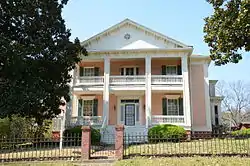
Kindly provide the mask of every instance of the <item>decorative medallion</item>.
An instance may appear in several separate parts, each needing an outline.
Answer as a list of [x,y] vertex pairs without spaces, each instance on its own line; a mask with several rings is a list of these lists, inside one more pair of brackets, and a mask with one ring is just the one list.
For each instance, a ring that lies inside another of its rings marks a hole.
[[130,34],[126,33],[124,36],[125,39],[127,40],[131,38]]

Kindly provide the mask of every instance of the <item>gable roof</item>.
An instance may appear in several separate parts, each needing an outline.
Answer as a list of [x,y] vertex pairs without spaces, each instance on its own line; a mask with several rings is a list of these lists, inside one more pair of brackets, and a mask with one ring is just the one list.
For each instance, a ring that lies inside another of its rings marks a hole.
[[157,37],[167,41],[173,42],[175,44],[180,46],[181,47],[192,47],[185,44],[172,38],[162,34],[144,26],[129,19],[126,19],[122,21],[101,32],[82,42],[81,44],[85,46],[86,45],[87,45],[95,40],[97,40],[104,36],[113,32],[114,30],[127,24],[130,25],[132,25],[140,29],[141,29],[150,34],[154,34]]

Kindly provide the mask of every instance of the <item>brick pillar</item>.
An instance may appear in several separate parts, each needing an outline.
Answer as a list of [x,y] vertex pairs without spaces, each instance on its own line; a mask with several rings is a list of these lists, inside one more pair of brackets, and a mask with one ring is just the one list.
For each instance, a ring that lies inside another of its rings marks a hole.
[[83,126],[82,129],[82,135],[81,150],[81,156],[82,160],[89,160],[90,158],[91,142],[91,130],[90,126]]
[[115,154],[117,159],[123,159],[123,152],[124,144],[123,146],[124,132],[124,125],[117,125],[115,128],[116,131],[115,136]]
[[187,140],[190,141],[191,139],[191,131],[190,130],[186,130]]
[[52,138],[55,142],[56,141],[60,140],[60,131],[52,131]]

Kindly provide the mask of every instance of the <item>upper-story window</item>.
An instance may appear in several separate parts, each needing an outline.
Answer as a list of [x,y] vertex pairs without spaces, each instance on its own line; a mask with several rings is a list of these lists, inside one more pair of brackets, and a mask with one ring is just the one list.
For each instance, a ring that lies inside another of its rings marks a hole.
[[121,68],[120,71],[120,75],[129,75],[127,76],[132,75],[139,75],[139,68],[137,67],[123,67],[125,68]]
[[181,67],[180,65],[163,65],[162,68],[162,75],[181,75],[182,74]]
[[79,77],[80,76],[98,76],[99,74],[99,68],[95,67],[80,67]]
[[177,66],[166,66],[166,74],[169,75],[177,75]]

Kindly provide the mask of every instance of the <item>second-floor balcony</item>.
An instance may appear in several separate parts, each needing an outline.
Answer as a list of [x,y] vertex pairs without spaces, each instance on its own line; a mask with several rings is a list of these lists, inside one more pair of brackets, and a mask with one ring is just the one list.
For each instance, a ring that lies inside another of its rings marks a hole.
[[[130,85],[145,85],[146,81],[146,76],[144,75],[137,75],[123,76],[117,75],[119,76],[110,76],[109,79],[109,83],[111,86]],[[183,79],[182,75],[152,75],[151,78],[151,84],[154,85],[182,85],[183,81]],[[85,76],[81,77],[78,77],[76,80],[76,85],[91,86],[99,85],[103,85],[104,83],[104,77],[102,76]]]

